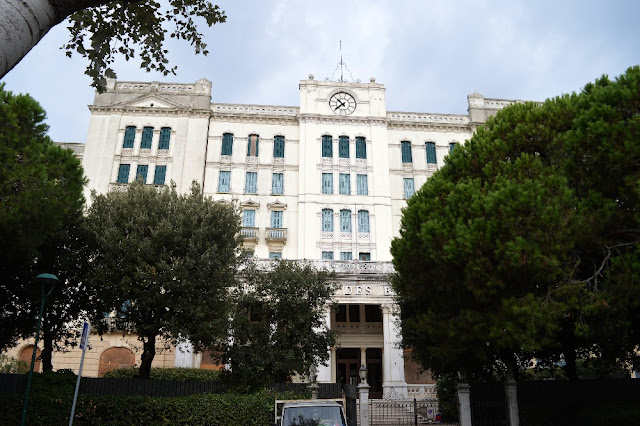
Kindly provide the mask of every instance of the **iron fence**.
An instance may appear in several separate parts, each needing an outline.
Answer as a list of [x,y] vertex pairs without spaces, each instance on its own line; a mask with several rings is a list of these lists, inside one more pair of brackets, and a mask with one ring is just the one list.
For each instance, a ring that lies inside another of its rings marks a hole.
[[425,400],[417,401],[416,399],[410,400],[379,400],[375,399],[370,401],[370,422],[372,426],[422,425],[434,423],[436,413],[438,412],[438,404],[437,400]]

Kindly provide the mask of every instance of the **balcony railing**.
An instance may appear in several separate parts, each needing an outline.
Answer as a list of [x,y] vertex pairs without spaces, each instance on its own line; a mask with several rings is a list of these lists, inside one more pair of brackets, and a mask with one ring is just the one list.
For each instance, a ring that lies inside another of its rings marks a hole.
[[258,228],[256,227],[242,227],[241,232],[241,234],[244,240],[249,240],[257,242],[258,240]]
[[287,229],[285,228],[266,228],[266,240],[269,241],[275,241],[286,242],[287,238]]

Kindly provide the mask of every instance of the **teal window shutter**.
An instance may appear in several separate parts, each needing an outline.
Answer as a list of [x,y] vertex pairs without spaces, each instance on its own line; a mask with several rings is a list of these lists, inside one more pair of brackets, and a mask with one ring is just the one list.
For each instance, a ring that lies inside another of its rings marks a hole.
[[436,151],[435,143],[433,142],[426,142],[426,160],[427,164],[437,164]]
[[356,137],[356,158],[362,159],[366,159],[366,141],[364,137]]
[[401,146],[402,162],[405,163],[412,163],[411,143],[408,141],[403,141],[401,142]]
[[168,150],[170,146],[171,128],[169,127],[162,127],[160,133],[158,149],[164,150]]
[[333,260],[334,258],[334,252],[332,251],[322,251],[322,259],[329,260]]
[[332,136],[328,135],[323,135],[322,138],[322,157],[332,158],[333,157],[332,148]]
[[222,139],[222,146],[221,155],[225,155],[228,156],[232,155],[233,138],[233,134],[229,133],[224,133]]
[[333,210],[331,209],[323,209],[322,212],[322,231],[325,232],[332,232],[333,230]]
[[147,126],[143,128],[140,147],[142,149],[150,149],[152,145],[153,131],[153,127],[149,127]]
[[340,260],[347,261],[353,260],[352,259],[352,252],[341,252],[340,256]]
[[322,173],[322,193],[325,194],[333,194],[333,174],[331,173]]
[[244,210],[243,213],[243,221],[242,226],[245,227],[255,227],[255,215],[256,211],[254,210]]
[[369,221],[369,212],[365,210],[361,210],[359,211],[358,212],[358,232],[363,233],[368,233],[370,232]]
[[282,228],[283,226],[283,212],[281,211],[272,211],[271,214],[271,227],[274,228]]
[[342,158],[349,158],[349,137],[347,136],[340,136],[339,139],[339,157]]
[[282,195],[283,193],[283,174],[281,173],[273,173],[272,180],[272,194],[277,195]]
[[453,142],[449,143],[449,153],[453,152],[453,151],[456,147],[458,144],[456,142]]
[[370,253],[360,252],[359,255],[359,260],[362,261],[371,261],[371,255]]
[[351,227],[351,211],[345,209],[340,211],[340,226],[341,232],[348,232],[348,233],[352,232]]
[[248,193],[253,194],[257,193],[257,172],[247,172],[246,174],[245,189],[245,193]]
[[273,157],[276,158],[283,158],[284,156],[284,145],[285,143],[284,136],[275,136],[274,139],[274,144]]
[[148,165],[138,165],[137,167],[136,176],[136,180],[140,179],[142,183],[146,183],[148,171]]
[[358,174],[357,177],[357,195],[368,195],[368,182],[367,175],[365,174]]
[[157,165],[155,169],[154,180],[154,185],[165,185],[166,171],[167,166],[165,165]]
[[219,177],[219,181],[218,192],[222,193],[226,193],[230,192],[230,171],[220,171]]
[[130,168],[130,164],[121,164],[120,163],[118,172],[117,183],[128,183],[129,179]]
[[350,195],[350,174],[339,174],[339,188],[340,194],[345,195]]
[[135,137],[136,131],[136,127],[134,126],[127,126],[125,129],[124,139],[123,144],[123,148],[133,148],[134,144]]
[[414,194],[415,192],[414,179],[412,178],[405,178],[403,179],[404,187],[404,198],[407,199],[411,198]]

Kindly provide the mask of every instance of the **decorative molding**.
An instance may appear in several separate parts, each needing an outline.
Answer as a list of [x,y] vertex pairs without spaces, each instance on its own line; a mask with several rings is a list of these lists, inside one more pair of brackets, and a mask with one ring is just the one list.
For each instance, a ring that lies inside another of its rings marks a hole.
[[282,210],[286,210],[287,206],[287,204],[280,201],[281,200],[276,199],[276,201],[269,203],[267,203],[267,208],[270,209]]
[[243,207],[252,207],[257,209],[260,207],[260,203],[256,201],[255,201],[250,198],[249,200],[241,202],[240,205]]

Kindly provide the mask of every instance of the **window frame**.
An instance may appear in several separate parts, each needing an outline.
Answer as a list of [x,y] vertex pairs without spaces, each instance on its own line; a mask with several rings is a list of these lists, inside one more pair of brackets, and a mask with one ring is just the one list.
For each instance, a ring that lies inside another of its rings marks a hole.
[[321,141],[322,147],[322,157],[325,158],[333,158],[333,142],[332,137],[333,136],[329,135],[324,134],[326,135],[322,135],[322,143]]
[[[153,185],[165,185],[166,179],[166,177],[167,165],[155,165]],[[158,177],[158,176],[162,176],[162,181],[161,183]],[[161,171],[160,175],[158,172]]]
[[437,161],[436,146],[435,142],[430,141],[425,142],[426,158],[426,163],[429,164],[437,164]]
[[334,193],[333,190],[333,173],[322,173],[321,190],[321,194],[331,195]]
[[[220,170],[219,175],[218,189],[217,193],[229,193],[230,191],[231,175],[231,171],[227,170]],[[227,180],[226,181],[226,191],[222,189],[224,189],[222,186],[225,181],[223,179],[223,172],[225,175]]]
[[348,136],[344,135],[340,135],[339,138],[338,144],[339,158],[344,158],[348,159],[350,155],[350,150],[349,145],[350,141]]
[[161,150],[169,150],[170,148],[171,131],[172,131],[170,127],[161,127],[158,145],[158,149]]
[[412,151],[411,142],[406,140],[402,140],[404,141],[401,141],[401,157],[402,163],[407,164],[412,163]]
[[366,145],[366,138],[364,137],[356,137],[356,159],[365,159],[367,158]]
[[221,156],[232,156],[233,150],[233,145],[234,135],[233,133],[225,132],[227,133],[223,133],[222,137],[221,148]]
[[275,135],[274,138],[273,154],[273,158],[284,158],[285,146],[285,140],[284,136],[280,135]]
[[257,194],[258,181],[257,176],[257,172],[252,172],[248,171],[245,175],[245,189],[244,193],[247,194]]
[[142,132],[140,145],[140,149],[151,149],[152,145],[154,128],[150,126],[144,126]]
[[334,228],[333,219],[333,209],[324,208],[322,211],[321,221],[322,227],[322,232],[333,232]]
[[131,149],[134,147],[135,139],[136,134],[137,130],[136,126],[126,126],[125,129],[122,148],[125,149]]

